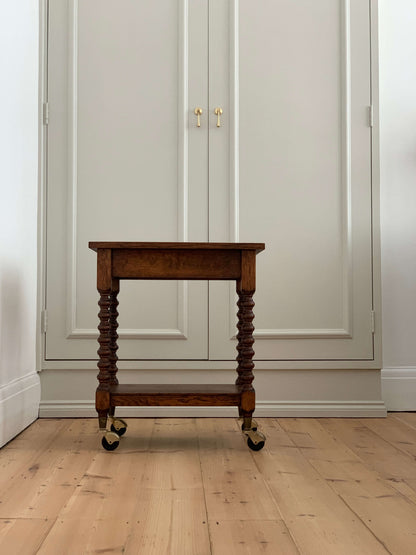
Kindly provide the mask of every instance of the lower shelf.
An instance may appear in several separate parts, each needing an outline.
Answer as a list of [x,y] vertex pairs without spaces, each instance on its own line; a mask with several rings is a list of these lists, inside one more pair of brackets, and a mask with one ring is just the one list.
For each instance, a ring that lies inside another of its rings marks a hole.
[[179,384],[120,384],[110,387],[110,404],[112,407],[121,406],[238,406],[240,401],[241,393],[238,386],[231,384],[220,385],[204,384],[187,385]]

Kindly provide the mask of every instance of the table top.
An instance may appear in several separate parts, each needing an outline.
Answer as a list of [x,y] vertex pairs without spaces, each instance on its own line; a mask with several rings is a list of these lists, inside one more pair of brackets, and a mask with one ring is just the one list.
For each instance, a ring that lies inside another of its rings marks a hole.
[[194,242],[89,242],[89,248],[95,251],[98,249],[154,249],[167,250],[171,249],[182,250],[255,250],[257,254],[266,248],[264,243],[228,243]]

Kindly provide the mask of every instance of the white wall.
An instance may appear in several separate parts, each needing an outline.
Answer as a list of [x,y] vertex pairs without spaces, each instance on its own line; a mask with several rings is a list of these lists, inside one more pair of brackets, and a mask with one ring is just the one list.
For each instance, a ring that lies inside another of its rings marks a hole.
[[381,200],[382,303],[383,339],[383,393],[388,409],[399,409],[416,410],[416,30],[416,0],[379,0],[380,116]]
[[38,64],[39,13],[37,0],[14,0],[0,3],[0,74],[1,78],[0,97],[0,189],[1,193],[0,212],[0,446],[8,441],[37,417],[40,392],[39,380],[36,371],[36,306],[37,284],[37,205],[38,183]]

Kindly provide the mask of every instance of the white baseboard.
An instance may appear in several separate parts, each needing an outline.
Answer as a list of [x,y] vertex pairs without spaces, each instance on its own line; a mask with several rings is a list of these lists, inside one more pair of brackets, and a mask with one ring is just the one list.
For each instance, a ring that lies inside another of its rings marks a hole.
[[384,368],[381,372],[382,396],[388,411],[416,411],[416,367],[397,367],[395,368]]
[[0,387],[0,447],[9,441],[23,430],[38,418],[40,395],[40,382],[38,374],[34,371],[22,377],[18,378],[7,384]]
[[[385,417],[387,412],[384,403],[380,401],[369,400],[367,401],[257,401],[255,415],[259,417]],[[121,417],[238,417],[237,407],[174,407],[162,406],[160,407],[118,407],[116,414]],[[60,400],[56,401],[43,401],[40,405],[40,417],[48,418],[55,417],[96,417],[96,411],[93,401],[77,401]]]

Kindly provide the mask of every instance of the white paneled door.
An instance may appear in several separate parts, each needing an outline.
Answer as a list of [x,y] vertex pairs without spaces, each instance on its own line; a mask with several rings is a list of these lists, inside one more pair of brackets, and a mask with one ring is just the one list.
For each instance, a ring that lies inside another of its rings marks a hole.
[[[255,315],[256,360],[307,361],[370,361],[373,357],[371,133],[370,1],[362,0],[160,0],[156,2],[55,0],[49,3],[49,79],[47,300],[49,320],[45,351],[48,359],[94,359],[96,348],[95,254],[87,249],[88,240],[183,241],[222,241],[265,242],[266,250],[257,259],[258,272]],[[120,295],[120,359],[198,359],[229,360],[235,358],[235,298],[233,288],[227,283],[123,282]],[[199,128],[194,110],[203,108]]]
[[[207,0],[160,0],[156,2],[97,0],[53,0],[49,5],[48,81],[49,86],[47,292],[48,330],[46,336],[46,358],[51,359],[96,359],[97,330],[96,254],[87,248],[90,240],[181,241],[206,241],[208,237],[206,204],[208,180],[207,79]],[[182,359],[207,358],[207,282],[130,282],[122,281],[120,296],[120,359]],[[201,125],[198,129],[193,107],[202,107]]]
[[[244,0],[229,3],[229,10],[221,0],[211,0],[210,38],[210,61],[215,66],[219,59],[228,69],[210,72],[210,98],[227,98],[227,123],[222,129],[222,145],[216,148],[214,136],[210,137],[210,170],[217,178],[210,181],[210,241],[265,241],[266,249],[257,260],[257,291],[255,296],[256,360],[369,360],[373,358],[372,307],[371,132],[369,123],[370,89],[370,4],[361,0],[264,0],[260,3]],[[235,299],[233,290],[224,284],[212,283],[210,287],[210,357],[214,359],[232,358],[235,346]],[[219,52],[216,36],[223,32],[224,20],[229,30],[228,56]]]

